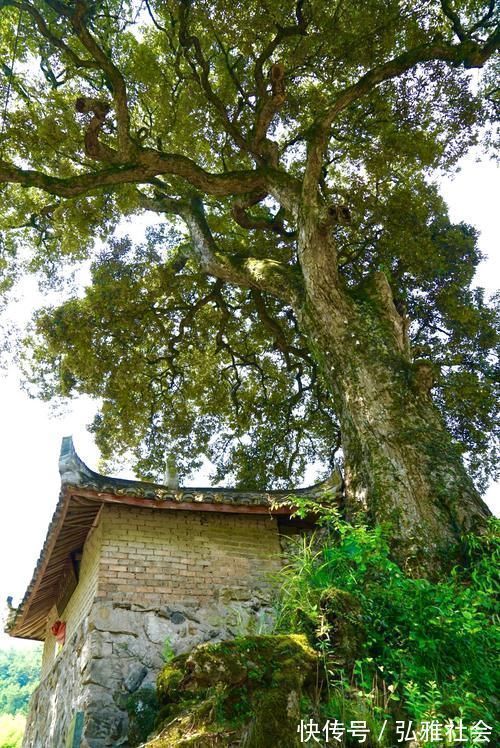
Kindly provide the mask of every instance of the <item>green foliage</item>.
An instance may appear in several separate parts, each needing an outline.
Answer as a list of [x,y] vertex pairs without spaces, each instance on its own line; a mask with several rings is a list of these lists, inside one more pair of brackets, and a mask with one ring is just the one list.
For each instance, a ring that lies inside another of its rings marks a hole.
[[169,638],[166,638],[163,647],[162,652],[162,656],[165,664],[171,661],[175,655],[175,653]]
[[10,649],[6,650],[0,650],[0,714],[21,715],[27,714],[30,696],[39,681],[41,660],[41,649],[37,647],[29,650]]
[[[0,22],[0,55],[9,62],[16,50],[14,74],[6,64],[0,73],[0,102],[10,98],[0,136],[2,162],[30,170],[27,181],[2,185],[0,290],[7,289],[22,272],[36,272],[46,288],[68,278],[74,263],[92,264],[90,287],[39,313],[26,357],[33,390],[45,398],[86,392],[103,402],[92,428],[105,459],[132,452],[137,473],[155,479],[162,473],[166,443],[179,455],[181,477],[196,468],[205,453],[216,463],[216,476],[246,487],[287,486],[303,476],[305,465],[317,462],[328,472],[341,441],[331,381],[323,378],[308,330],[301,329],[300,308],[305,296],[297,239],[297,218],[279,192],[299,191],[317,122],[344,92],[384,70],[391,60],[412,59],[393,77],[366,86],[332,121],[317,188],[324,206],[347,205],[352,220],[331,226],[337,240],[339,276],[349,289],[383,267],[399,308],[407,306],[415,355],[431,357],[442,372],[435,391],[438,401],[480,487],[495,473],[499,423],[495,372],[498,338],[494,309],[470,285],[479,257],[473,228],[451,222],[430,178],[434,170],[450,170],[496,116],[495,61],[485,59],[484,75],[470,76],[473,53],[489,39],[497,19],[479,2],[461,2],[458,30],[444,3],[400,0],[278,2],[233,4],[216,0],[184,3],[162,0],[78,4],[79,23],[71,19],[74,3],[62,14],[52,3],[25,2],[18,35],[19,7],[13,0],[3,0]],[[209,232],[220,262],[233,272],[217,284],[201,261],[186,227],[164,205],[191,200],[194,192],[203,200]],[[231,280],[249,258],[283,269],[299,300],[294,310],[262,282],[261,294],[254,284]],[[143,214],[144,200],[162,216],[143,247],[111,239],[120,220]],[[274,178],[278,187],[249,193],[248,226],[237,217],[235,198],[242,198],[239,179],[248,172]],[[96,133],[91,114],[75,111],[75,101],[83,96],[106,103],[111,109]],[[124,123],[117,100],[118,89],[125,93],[134,157],[121,153],[117,135]],[[192,181],[192,170],[233,179],[235,194]],[[285,100],[274,108],[269,76],[274,64],[284,65]],[[160,171],[143,167],[126,177],[136,157],[163,161]],[[180,157],[189,174],[164,168],[165,153]],[[92,122],[101,152],[83,147]],[[425,57],[430,43],[445,49],[439,60]],[[33,172],[48,176],[44,189],[36,189]],[[59,195],[59,181],[78,190]],[[260,122],[264,130],[260,144],[253,144]],[[96,250],[96,239],[108,243],[106,252]],[[456,52],[465,38],[465,55]]]
[[[497,521],[492,521],[486,535],[465,537],[461,551],[464,564],[455,566],[449,577],[436,582],[410,577],[389,558],[388,547],[382,528],[370,529],[363,524],[351,525],[340,520],[334,510],[325,506],[319,509],[319,519],[324,529],[300,542],[291,552],[290,562],[282,573],[278,620],[279,630],[304,631],[322,653],[329,676],[329,693],[324,713],[338,719],[341,705],[343,714],[370,712],[373,719],[378,720],[402,707],[414,722],[433,719],[447,720],[461,717],[468,726],[482,719],[497,730],[496,697],[500,683],[497,663],[499,645],[497,596],[500,588],[499,570],[500,546]],[[325,594],[333,589],[346,591],[359,603],[365,642],[354,660],[339,667],[337,650],[341,643],[332,630],[332,621],[323,603]],[[314,506],[298,497],[299,513],[307,514],[314,510]]]
[[134,245],[128,240],[113,241],[91,265],[92,284],[81,298],[74,298],[56,309],[45,309],[37,315],[34,360],[31,353],[25,357],[43,398],[91,391],[104,401],[92,429],[103,456],[109,462],[132,448],[138,474],[154,480],[164,473],[165,443],[176,456],[180,477],[199,467],[201,455],[207,454],[219,468],[215,479],[231,478],[233,483],[251,489],[273,482],[281,486],[301,477],[307,463],[317,458],[331,469],[339,432],[326,388],[288,312],[270,299],[266,308],[275,315],[288,342],[302,355],[293,357],[276,350],[272,333],[261,322],[254,296],[241,289],[222,285],[198,274],[193,263],[185,263],[181,275],[174,270],[179,261],[178,233],[161,229],[150,231],[144,245]]
[[12,715],[10,714],[0,714],[0,744],[1,748],[21,748],[23,736],[25,728],[25,717],[21,714]]

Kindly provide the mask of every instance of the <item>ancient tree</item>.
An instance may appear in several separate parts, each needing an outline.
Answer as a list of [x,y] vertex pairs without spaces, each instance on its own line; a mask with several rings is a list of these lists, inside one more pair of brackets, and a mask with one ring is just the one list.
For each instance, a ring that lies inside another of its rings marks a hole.
[[[105,456],[120,446],[134,449],[140,470],[150,476],[160,469],[166,443],[177,445],[183,470],[191,467],[202,452],[209,452],[220,472],[250,486],[291,481],[312,460],[330,467],[341,454],[347,514],[364,509],[372,520],[389,524],[397,556],[411,565],[431,567],[462,532],[482,526],[488,514],[470,475],[482,483],[494,459],[488,436],[494,427],[494,315],[480,291],[469,287],[479,256],[473,227],[451,224],[431,175],[452,168],[482,131],[488,133],[498,100],[493,68],[500,38],[496,1],[354,2],[350,0],[246,3],[161,0],[84,2],[1,0],[4,115],[0,165],[6,266],[15,267],[18,247],[31,247],[27,265],[53,279],[56,266],[91,257],[92,284],[59,306],[39,312],[31,342],[34,379],[45,396],[85,391],[103,398],[94,427]],[[146,212],[152,218],[144,242],[111,236],[119,220]],[[95,237],[107,243],[96,251]]]

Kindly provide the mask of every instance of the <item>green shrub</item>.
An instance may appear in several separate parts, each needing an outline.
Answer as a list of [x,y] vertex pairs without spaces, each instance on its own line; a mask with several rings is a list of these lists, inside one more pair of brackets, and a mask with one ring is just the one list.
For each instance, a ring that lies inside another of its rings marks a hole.
[[170,638],[167,637],[164,642],[162,651],[162,655],[164,662],[168,663],[175,656],[175,652],[172,645]]
[[15,715],[5,714],[0,714],[0,748],[21,748],[25,728],[26,720],[24,716],[20,714]]
[[[500,549],[497,530],[499,523],[492,520],[488,534],[463,538],[462,557],[466,562],[460,567],[455,567],[449,577],[436,582],[409,577],[391,558],[382,528],[371,529],[363,525],[350,525],[340,520],[335,511],[327,506],[319,508],[307,500],[299,502],[299,514],[318,513],[322,529],[308,538],[302,538],[289,552],[290,560],[280,577],[281,594],[277,614],[278,630],[304,632],[322,653],[328,677],[327,692],[321,708],[332,718],[339,718],[339,703],[344,701],[345,712],[352,711],[354,701],[362,699],[375,719],[404,711],[404,717],[418,723],[432,718],[444,722],[457,717],[469,726],[482,719],[495,730],[500,726],[495,720],[495,707],[499,684],[498,667],[498,610],[496,603]],[[348,593],[359,603],[363,642],[350,662],[338,655],[339,645],[349,653],[352,649],[339,639],[338,625],[324,603],[325,599],[335,599],[339,592]]]

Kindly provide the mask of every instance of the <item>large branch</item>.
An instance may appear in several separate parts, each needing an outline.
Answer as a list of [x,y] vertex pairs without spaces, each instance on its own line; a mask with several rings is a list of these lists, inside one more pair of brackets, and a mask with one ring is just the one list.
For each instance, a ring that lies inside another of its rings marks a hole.
[[86,50],[90,53],[96,68],[102,71],[112,92],[117,124],[118,148],[123,158],[128,158],[134,153],[135,145],[130,136],[130,121],[126,85],[123,77],[120,71],[98,43],[85,24],[86,15],[89,10],[89,6],[85,0],[76,0],[74,4],[67,4],[57,0],[45,0],[46,4],[59,15],[66,19],[71,26],[75,35]]
[[76,111],[83,114],[91,113],[93,115],[87,128],[84,138],[85,152],[88,157],[98,161],[114,164],[120,164],[121,158],[119,153],[101,141],[100,136],[105,120],[110,108],[107,102],[86,97],[81,97],[76,100],[75,107]]
[[99,188],[134,183],[149,183],[155,176],[168,175],[180,177],[197,189],[214,196],[223,196],[236,195],[268,189],[268,175],[262,170],[235,171],[218,174],[207,172],[187,157],[177,154],[162,153],[151,150],[144,150],[139,153],[135,163],[106,168],[98,171],[78,174],[64,178],[49,175],[43,172],[29,169],[24,169],[0,160],[0,183],[12,183],[27,187],[39,188],[51,194],[71,198],[91,192]]
[[305,35],[307,31],[308,20],[306,20],[303,14],[303,0],[298,0],[296,7],[296,14],[297,24],[295,25],[284,27],[277,24],[277,31],[275,35],[257,58],[255,63],[254,74],[258,98],[264,101],[267,96],[267,89],[264,71],[264,66],[273,55],[281,43],[286,39],[292,36],[299,35]]
[[264,66],[271,58],[284,40],[296,35],[304,36],[307,32],[308,21],[303,14],[303,0],[298,0],[295,11],[297,21],[296,25],[283,27],[278,24],[276,34],[263,50],[256,60],[254,70],[254,77],[256,86],[257,98],[256,115],[252,141],[252,148],[263,157],[268,158],[274,166],[277,162],[277,153],[273,151],[272,144],[267,138],[267,132],[274,116],[284,104],[286,97],[284,81],[284,66],[281,62],[273,64],[270,69],[271,89],[271,96],[267,91],[267,84],[264,72]]
[[252,143],[254,150],[273,165],[277,166],[278,160],[278,154],[277,145],[273,143],[267,137],[268,130],[274,117],[282,107],[286,100],[285,77],[285,69],[283,63],[276,63],[271,66],[270,75],[272,93],[271,97],[267,95],[260,103],[258,108]]
[[[118,146],[116,150],[100,140],[105,119],[109,105],[104,101],[81,96],[75,104],[79,112],[93,115],[87,128],[84,139],[87,156],[102,163],[103,168],[62,178],[0,161],[0,182],[8,182],[41,189],[51,194],[63,197],[75,197],[103,187],[110,187],[130,183],[146,183],[161,175],[180,177],[197,190],[215,196],[235,196],[253,193],[270,193],[292,214],[297,214],[300,181],[267,165],[256,169],[214,174],[208,172],[188,157],[149,148],[142,148],[131,140],[129,133],[129,118],[126,87],[122,74],[96,41],[85,25],[85,15],[89,6],[82,0],[78,0],[73,4],[64,3],[59,0],[45,0],[46,4],[71,26],[75,35],[90,54],[91,60],[81,59],[62,38],[54,33],[36,8],[25,0],[0,0],[1,4],[9,4],[26,10],[34,21],[41,35],[67,56],[76,67],[99,69],[103,72],[113,95],[113,102],[118,124]],[[207,94],[211,92],[207,64],[198,45],[193,41],[196,47],[199,63],[203,68],[202,82]],[[298,18],[299,27],[301,22],[300,11]]]
[[278,261],[268,258],[260,258],[230,254],[221,250],[217,244],[207,222],[202,201],[197,197],[185,200],[168,197],[159,194],[152,198],[139,192],[140,202],[144,208],[156,211],[178,215],[182,218],[189,232],[194,253],[204,272],[226,282],[256,291],[264,291],[290,304],[297,299],[299,292],[299,283],[291,268]]
[[188,228],[195,252],[205,272],[221,279],[239,286],[266,292],[290,304],[295,300],[298,292],[297,281],[293,274],[293,270],[280,262],[270,258],[243,257],[235,255],[228,255],[220,250],[209,228],[204,212],[201,200],[193,198],[188,206],[184,207],[181,214]]
[[27,12],[33,20],[40,34],[67,57],[76,68],[100,70],[104,73],[105,78],[112,93],[117,122],[118,142],[118,148],[124,159],[130,157],[134,150],[135,146],[130,136],[130,119],[125,81],[120,71],[96,41],[85,25],[85,15],[88,10],[88,4],[82,0],[76,0],[74,9],[58,0],[45,0],[46,4],[61,17],[65,18],[82,45],[91,54],[91,59],[83,59],[77,55],[65,41],[51,30],[42,15],[34,5],[25,1],[19,2],[15,0],[0,0],[0,8],[4,6],[11,6]]
[[466,33],[462,26],[459,15],[454,11],[451,2],[448,0],[441,0],[441,5],[444,15],[451,21],[453,29],[457,37],[463,42],[466,37]]
[[130,118],[128,108],[127,92],[124,79],[120,71],[97,43],[86,27],[84,21],[85,14],[88,9],[86,3],[81,0],[76,0],[75,11],[71,18],[72,25],[80,41],[98,64],[111,84],[115,111],[117,121],[118,149],[125,158],[133,154],[134,145],[130,135]]
[[333,103],[315,122],[311,129],[311,136],[303,184],[303,194],[311,196],[316,195],[330,134],[330,129],[337,116],[359,99],[369,93],[379,84],[397,77],[419,64],[434,61],[443,61],[455,66],[462,65],[467,68],[481,67],[500,46],[500,30],[498,27],[482,45],[469,38],[455,45],[446,43],[440,40],[419,46],[400,55],[370,70],[355,83],[339,93]]

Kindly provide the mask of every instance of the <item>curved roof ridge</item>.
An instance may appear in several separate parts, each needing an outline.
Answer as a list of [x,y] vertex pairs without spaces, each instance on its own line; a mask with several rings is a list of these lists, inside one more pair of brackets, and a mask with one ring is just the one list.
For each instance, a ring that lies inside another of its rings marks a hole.
[[127,479],[103,475],[89,468],[78,455],[75,448],[72,436],[65,436],[62,440],[59,461],[59,468],[62,486],[70,485],[75,487],[90,488],[112,491],[113,487],[120,489],[118,493],[124,493],[128,488],[131,495],[149,498],[157,498],[167,494],[210,494],[214,493],[241,496],[249,495],[267,497],[275,496],[280,497],[299,495],[309,495],[313,497],[327,490],[340,491],[342,484],[342,476],[337,468],[328,479],[306,487],[287,489],[252,489],[248,490],[227,487],[211,486],[180,486],[174,489],[164,484],[133,479]]

